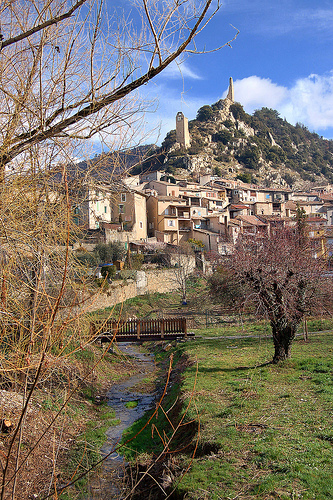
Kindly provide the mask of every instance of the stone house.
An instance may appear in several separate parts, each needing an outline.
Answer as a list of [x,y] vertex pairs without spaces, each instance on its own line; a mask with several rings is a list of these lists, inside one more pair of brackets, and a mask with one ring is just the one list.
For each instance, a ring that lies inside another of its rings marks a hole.
[[147,234],[146,195],[138,191],[128,188],[125,184],[118,182],[117,184],[107,185],[88,184],[75,193],[70,197],[75,200],[73,203],[73,222],[84,230],[95,230],[104,229],[106,242],[113,241],[127,241],[128,237],[130,241],[141,240],[146,240]]
[[110,187],[106,185],[99,185],[90,183],[80,187],[78,191],[74,191],[70,193],[72,202],[73,221],[76,225],[85,230],[94,230],[99,229],[102,222],[111,222],[111,212],[110,191]]
[[113,188],[110,198],[111,212],[111,222],[119,224],[121,227],[121,231],[117,231],[118,235],[114,235],[112,231],[106,231],[106,237],[107,241],[123,240],[125,238],[130,240],[128,241],[145,241],[147,238],[147,196],[142,192],[127,188],[124,184],[117,189]]
[[157,180],[153,180],[149,182],[149,188],[156,191],[160,196],[164,196],[179,197],[179,186],[176,184],[170,183],[165,181]]
[[179,198],[167,196],[150,196],[147,201],[148,227],[148,237],[156,237],[158,241],[172,244],[179,245],[181,241],[187,241],[190,236],[191,238],[192,224],[190,214],[190,208],[186,201]]

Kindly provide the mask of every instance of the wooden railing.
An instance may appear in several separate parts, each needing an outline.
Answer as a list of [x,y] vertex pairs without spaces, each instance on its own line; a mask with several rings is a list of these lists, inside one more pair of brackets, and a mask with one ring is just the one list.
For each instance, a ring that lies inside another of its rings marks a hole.
[[186,338],[189,336],[194,337],[193,333],[188,334],[186,322],[186,318],[181,317],[179,318],[147,319],[116,320],[98,321],[90,324],[90,330],[91,336],[95,336],[103,342],[109,341],[113,337],[118,341],[142,340],[164,339],[168,340],[180,337]]

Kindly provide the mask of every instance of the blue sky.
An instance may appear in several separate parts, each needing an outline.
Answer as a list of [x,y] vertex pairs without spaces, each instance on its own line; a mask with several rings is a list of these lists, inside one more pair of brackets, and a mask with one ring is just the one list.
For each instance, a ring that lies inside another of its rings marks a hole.
[[147,128],[160,126],[159,133],[153,133],[147,142],[161,142],[169,130],[175,128],[175,114],[181,110],[190,119],[194,119],[198,108],[206,104],[211,104],[226,96],[229,78],[233,76],[235,91],[235,100],[241,103],[249,114],[264,106],[278,110],[281,116],[293,124],[300,121],[310,129],[327,138],[333,138],[333,0],[328,0],[222,0],[222,8],[197,40],[200,47],[213,48],[231,39],[235,35],[234,25],[240,32],[231,49],[228,45],[220,51],[208,54],[191,56],[181,65],[181,71],[174,65],[144,88],[150,97],[156,97],[159,102],[157,110],[146,115]]

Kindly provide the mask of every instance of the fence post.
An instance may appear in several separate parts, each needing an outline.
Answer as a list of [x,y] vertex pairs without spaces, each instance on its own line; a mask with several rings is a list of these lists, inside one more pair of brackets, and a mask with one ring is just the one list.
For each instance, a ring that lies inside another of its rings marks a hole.
[[164,339],[164,335],[165,329],[164,319],[162,319],[161,321],[160,319],[161,325],[161,338]]
[[140,320],[137,320],[137,339],[140,339],[140,327],[141,325]]
[[186,318],[183,319],[184,331],[185,335],[185,339],[187,339],[187,329]]

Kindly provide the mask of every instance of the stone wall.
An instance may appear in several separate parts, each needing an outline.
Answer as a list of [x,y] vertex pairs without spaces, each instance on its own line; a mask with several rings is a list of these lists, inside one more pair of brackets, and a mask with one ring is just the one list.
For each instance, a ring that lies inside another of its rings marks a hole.
[[125,281],[121,280],[112,282],[109,286],[109,288],[106,293],[100,292],[87,300],[85,304],[84,310],[90,312],[112,306],[133,297],[147,293],[152,293],[157,292],[164,293],[173,291],[178,289],[179,287],[174,278],[174,273],[171,268],[167,270],[161,270],[139,271],[136,272],[136,280],[129,280]]

